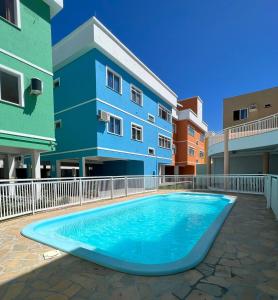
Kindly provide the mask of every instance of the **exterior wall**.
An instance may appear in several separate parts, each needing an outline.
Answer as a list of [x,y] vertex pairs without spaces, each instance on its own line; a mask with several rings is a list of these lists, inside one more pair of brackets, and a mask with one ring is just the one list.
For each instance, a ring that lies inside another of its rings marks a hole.
[[[158,133],[171,138],[172,132],[172,124],[158,117],[158,102],[170,110],[170,105],[166,104],[143,85],[104,55],[99,50],[93,49],[67,65],[56,71],[54,78],[60,78],[60,87],[54,88],[55,102],[55,120],[61,120],[62,127],[56,130],[57,148],[56,152],[43,155],[43,159],[51,161],[53,167],[56,160],[73,159],[79,159],[83,157],[87,157],[93,160],[99,157],[112,160],[95,166],[96,175],[121,175],[158,174],[159,164],[171,164],[172,150],[161,149],[158,145]],[[98,120],[97,114],[100,109],[123,119],[123,136],[114,135],[107,132],[107,124]],[[122,77],[122,94],[117,93],[106,86],[106,70],[107,66]],[[138,105],[130,100],[130,87],[131,83],[143,91],[143,107]],[[143,127],[143,141],[141,142],[131,140],[131,122]],[[155,148],[156,156],[148,156],[148,147]],[[148,113],[152,114],[155,118],[154,124],[147,121]],[[114,158],[121,161],[112,161]]]
[[196,96],[191,98],[180,101],[179,102],[180,105],[182,105],[182,107],[179,106],[178,109],[179,111],[187,109],[191,109],[194,113],[198,115],[198,104]]
[[[23,74],[24,107],[7,103],[0,101],[0,129],[2,132],[0,135],[0,146],[34,149],[45,151],[51,151],[54,147],[53,139],[54,141],[53,92],[52,68],[51,37],[50,12],[49,6],[42,1],[33,1],[21,0],[20,4],[21,28],[19,28],[0,17],[0,64],[4,67],[12,69]],[[31,96],[29,88],[31,79],[35,77],[42,80],[43,84],[43,93],[39,96]],[[8,131],[13,133],[6,134],[2,131]],[[22,135],[28,135],[27,137]]]
[[[201,135],[205,132],[201,129],[193,122],[191,120],[178,118],[180,119],[173,121],[176,126],[176,133],[173,134],[173,138],[176,149],[176,152],[174,160],[174,165],[179,167],[179,174],[184,175],[192,174],[196,174],[196,164],[205,164],[205,156],[201,158],[200,155],[200,150],[205,154],[205,141],[201,141]],[[178,106],[178,111],[191,110],[198,116],[198,120],[202,123],[202,110],[199,104],[200,103],[202,107],[202,101],[198,97],[194,97],[179,102],[183,107]],[[188,131],[189,125],[194,129],[195,133],[194,137],[189,134]],[[189,147],[194,148],[194,156],[189,155]]]
[[[247,122],[255,120],[277,113],[278,111],[278,87],[268,89],[256,92],[228,98],[224,100],[223,126],[225,128],[230,127],[241,124]],[[233,121],[233,110],[243,109],[248,108],[248,118],[244,120],[238,121]],[[257,111],[249,111],[250,105],[255,104],[257,105]],[[268,109],[264,106],[268,104],[272,105]]]

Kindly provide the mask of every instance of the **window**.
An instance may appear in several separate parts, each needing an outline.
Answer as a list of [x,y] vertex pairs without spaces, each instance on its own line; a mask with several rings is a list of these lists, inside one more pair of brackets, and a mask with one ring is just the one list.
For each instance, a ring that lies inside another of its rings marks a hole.
[[189,156],[194,156],[195,154],[195,152],[194,148],[190,147],[189,146],[188,151]]
[[149,114],[148,115],[148,121],[152,123],[156,122],[155,121],[155,117],[153,115]]
[[167,149],[171,149],[171,139],[162,135],[159,135],[159,147]]
[[17,0],[0,0],[0,16],[5,19],[9,22],[15,25],[20,26],[19,13],[19,1]]
[[245,109],[242,109],[233,111],[233,120],[236,121],[247,119],[248,115],[248,111],[245,107]]
[[142,91],[138,89],[132,85],[131,88],[131,100],[135,103],[141,106],[143,105],[143,95]]
[[61,120],[57,120],[56,122],[55,120],[55,129],[60,129],[62,126],[62,121]]
[[189,125],[188,128],[188,134],[194,137],[195,135],[195,131],[193,127]]
[[131,126],[131,136],[132,140],[141,141],[143,140],[143,128],[140,126],[132,123]]
[[53,83],[53,87],[56,88],[60,87],[60,78],[58,78],[54,80]]
[[1,68],[1,65],[0,68],[0,100],[23,106],[23,102],[22,87],[23,83],[22,82],[22,78],[23,78],[22,74],[16,72],[11,70],[12,69]]
[[107,130],[109,133],[122,136],[123,135],[122,124],[122,119],[115,116],[110,115],[110,121],[109,121],[107,126],[108,126]]
[[107,69],[107,86],[113,90],[121,94],[121,90],[122,80],[120,76],[109,69]]
[[204,158],[204,151],[202,151],[200,150],[199,156],[200,158]]
[[205,141],[205,135],[206,134],[202,133],[200,135],[200,141],[203,142]]
[[148,154],[152,156],[156,155],[155,154],[155,149],[150,147],[148,149]]
[[159,105],[159,117],[171,123],[171,118],[172,120],[171,113],[171,112],[164,107],[165,106]]

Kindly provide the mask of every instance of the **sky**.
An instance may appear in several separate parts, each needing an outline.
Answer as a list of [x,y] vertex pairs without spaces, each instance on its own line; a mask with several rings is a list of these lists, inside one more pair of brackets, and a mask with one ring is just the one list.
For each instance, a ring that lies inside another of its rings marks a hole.
[[224,98],[273,87],[278,85],[278,0],[272,0],[136,0],[64,0],[64,8],[52,21],[52,38],[54,44],[94,15],[122,42],[175,92],[180,99],[198,95],[204,101],[204,120],[209,124],[209,130],[217,131],[222,129],[223,105]]

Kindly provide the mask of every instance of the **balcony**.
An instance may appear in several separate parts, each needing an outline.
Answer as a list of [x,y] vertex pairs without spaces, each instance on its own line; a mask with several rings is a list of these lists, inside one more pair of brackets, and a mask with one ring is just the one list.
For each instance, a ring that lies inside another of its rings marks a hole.
[[229,151],[233,151],[253,149],[266,147],[278,145],[278,113],[255,121],[250,122],[240,125],[228,128],[223,131],[218,133],[214,133],[209,136],[208,143],[208,154],[209,156],[224,152],[225,137],[227,139],[228,149]]

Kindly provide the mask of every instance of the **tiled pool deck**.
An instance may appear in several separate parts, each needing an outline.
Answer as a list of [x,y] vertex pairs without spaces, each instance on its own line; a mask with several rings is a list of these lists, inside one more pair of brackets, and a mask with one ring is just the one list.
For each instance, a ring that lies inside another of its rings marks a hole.
[[115,202],[137,197],[139,195],[118,200],[105,201],[80,207],[76,207],[23,217],[0,223],[0,300],[20,299],[25,300],[32,299],[37,300],[92,299],[96,300],[117,299],[135,300],[140,299],[160,299],[164,300],[179,299],[274,299],[278,299],[278,223],[274,218],[272,212],[266,209],[265,199],[261,196],[243,195],[238,195],[238,200],[205,260],[194,269],[177,275],[158,277],[146,277],[129,275],[110,270],[67,254],[62,254],[57,258],[45,261],[42,254],[52,249],[21,236],[20,231],[24,226],[37,220]]

